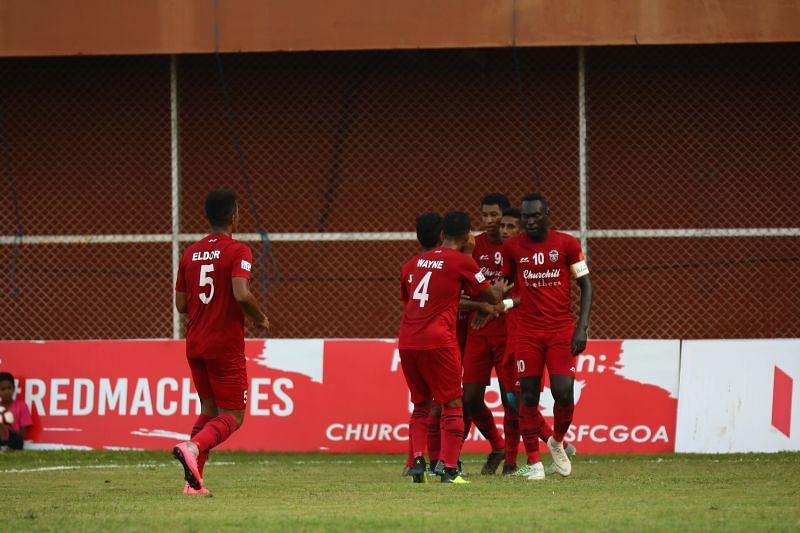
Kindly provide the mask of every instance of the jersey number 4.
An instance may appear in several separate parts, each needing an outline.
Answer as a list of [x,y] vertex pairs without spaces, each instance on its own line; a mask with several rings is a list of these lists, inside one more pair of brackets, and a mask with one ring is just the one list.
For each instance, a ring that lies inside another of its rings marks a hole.
[[200,287],[210,285],[210,289],[209,294],[199,293],[199,299],[204,304],[209,304],[214,296],[214,285],[213,278],[208,275],[214,271],[214,264],[208,264],[206,265],[201,265],[199,283]]
[[412,298],[419,301],[420,308],[425,307],[425,304],[429,298],[428,292],[428,288],[432,272],[427,272],[420,281],[413,293]]

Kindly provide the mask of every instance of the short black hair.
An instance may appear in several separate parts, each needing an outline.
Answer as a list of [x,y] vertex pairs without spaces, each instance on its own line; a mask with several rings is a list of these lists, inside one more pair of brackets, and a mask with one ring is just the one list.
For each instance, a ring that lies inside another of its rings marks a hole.
[[529,202],[538,201],[542,202],[547,207],[547,202],[544,196],[540,193],[530,193],[522,198],[522,202]]
[[211,225],[217,227],[223,227],[231,224],[233,215],[235,213],[237,202],[237,196],[235,192],[229,191],[213,191],[208,194],[205,204],[205,209],[207,217]]
[[503,210],[502,215],[504,217],[510,217],[514,218],[519,219],[521,218],[521,214],[520,209],[512,207],[510,207]]
[[445,214],[443,220],[443,232],[445,237],[457,239],[461,239],[467,237],[471,228],[471,222],[468,214],[460,211],[453,211]]
[[428,212],[420,215],[416,218],[416,233],[418,242],[425,248],[432,248],[438,245],[441,239],[442,225],[443,218],[440,213],[432,212]]
[[10,381],[13,386],[15,383],[14,378],[12,374],[8,372],[0,372],[0,382],[6,381]]
[[498,205],[502,211],[510,206],[510,202],[504,194],[496,192],[492,192],[484,196],[481,201],[481,206],[488,205]]

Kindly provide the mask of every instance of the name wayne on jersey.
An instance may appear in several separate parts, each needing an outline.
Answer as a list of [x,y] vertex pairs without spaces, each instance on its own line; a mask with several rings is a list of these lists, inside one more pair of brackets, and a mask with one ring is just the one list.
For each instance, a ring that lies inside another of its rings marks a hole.
[[434,269],[443,269],[444,264],[444,260],[436,260],[418,259],[416,266],[419,268]]

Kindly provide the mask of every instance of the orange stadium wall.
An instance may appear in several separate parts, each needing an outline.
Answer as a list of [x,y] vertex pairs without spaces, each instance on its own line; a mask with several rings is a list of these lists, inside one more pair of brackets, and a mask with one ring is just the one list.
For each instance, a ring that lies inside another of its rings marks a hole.
[[[580,126],[578,49],[565,47],[518,50],[525,100],[520,100],[511,49],[235,54],[222,56],[232,107],[226,112],[213,55],[186,55],[175,60],[180,131],[180,231],[191,234],[206,231],[201,201],[210,188],[231,187],[242,195],[244,233],[263,227],[271,234],[330,232],[411,232],[415,215],[426,210],[467,209],[477,221],[479,197],[492,189],[506,192],[515,201],[538,186],[550,197],[554,227],[574,231],[579,228]],[[798,133],[800,122],[800,50],[797,43],[676,47],[601,47],[584,49],[584,74],[589,228],[595,230],[767,228],[752,236],[590,237],[587,248],[596,288],[591,335],[596,338],[663,338],[800,337],[797,272],[800,246],[797,200],[800,196]],[[172,338],[170,58],[169,57],[11,58],[0,60],[0,93],[4,179],[0,183],[0,264],[3,270],[0,339]],[[394,338],[400,313],[397,285],[398,266],[417,249],[413,240],[330,241],[293,239],[251,243],[258,264],[253,286],[268,308],[275,338]],[[83,241],[32,243],[36,235],[162,235],[161,241],[105,244]],[[237,138],[246,157],[244,169],[233,144]]]
[[[512,41],[512,18],[516,18],[516,43],[522,46],[719,43],[797,41],[800,37],[800,3],[775,0],[755,2],[704,2],[700,0],[597,0],[589,2],[582,0],[466,0],[382,2],[354,0],[287,2],[280,0],[219,1],[218,16],[221,52],[440,48],[509,46]],[[59,0],[1,0],[0,5],[0,56],[21,56],[198,53],[214,51],[214,2],[190,0],[75,0],[67,3]]]

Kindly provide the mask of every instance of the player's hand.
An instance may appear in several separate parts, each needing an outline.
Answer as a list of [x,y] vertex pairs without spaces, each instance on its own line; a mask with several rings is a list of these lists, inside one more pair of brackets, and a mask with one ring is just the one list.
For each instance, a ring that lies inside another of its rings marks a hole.
[[488,322],[497,316],[497,311],[495,306],[487,302],[481,302],[481,309],[475,312],[475,315],[472,319],[472,323],[469,325],[474,329],[481,329]]
[[573,356],[577,356],[585,350],[587,341],[587,328],[579,326],[575,328],[574,333],[572,337],[570,349]]
[[254,326],[257,328],[255,329],[265,332],[269,330],[269,322],[267,317],[265,316],[262,320],[258,322],[254,322]]
[[480,329],[486,325],[493,317],[493,315],[488,314],[482,311],[477,311],[474,316],[471,325],[472,329]]
[[513,287],[513,282],[509,282],[504,278],[500,278],[492,282],[492,286],[497,288],[495,289],[501,292],[500,293],[501,297],[508,293]]

